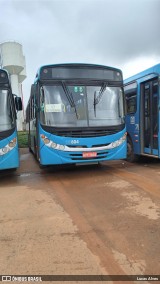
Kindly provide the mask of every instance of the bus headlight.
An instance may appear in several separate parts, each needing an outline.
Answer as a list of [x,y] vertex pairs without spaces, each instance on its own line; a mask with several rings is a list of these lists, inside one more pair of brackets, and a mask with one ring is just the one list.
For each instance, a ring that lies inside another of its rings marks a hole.
[[46,136],[43,140],[44,144],[49,144],[50,142],[50,141]]
[[51,147],[55,149],[57,146],[57,144],[53,142],[51,142]]
[[15,147],[17,143],[17,139],[15,137],[14,139],[10,141],[7,145],[2,148],[0,148],[0,156],[5,155],[6,154],[14,148],[15,148]]
[[6,147],[2,148],[3,153],[5,154],[9,151],[9,147],[5,146]]
[[47,137],[45,135],[41,134],[41,138],[45,145],[50,148],[63,151],[65,148],[65,146],[60,144],[58,144],[51,140]]
[[13,140],[8,143],[10,144],[8,144],[10,148],[12,148],[16,146],[17,139],[15,137]]
[[109,145],[111,149],[114,148],[115,148],[121,145],[126,139],[127,133],[125,133],[120,139],[113,142]]

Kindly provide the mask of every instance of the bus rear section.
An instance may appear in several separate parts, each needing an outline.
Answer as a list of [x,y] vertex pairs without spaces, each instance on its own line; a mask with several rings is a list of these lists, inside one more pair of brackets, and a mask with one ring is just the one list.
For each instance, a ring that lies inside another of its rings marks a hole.
[[19,110],[22,109],[22,103],[20,98],[16,97],[16,99],[14,99],[14,97],[12,93],[9,79],[8,74],[5,70],[1,69],[0,70],[0,170],[11,169],[15,169],[19,167],[19,162],[18,143],[17,139],[16,118],[16,107],[18,111]]
[[148,156],[158,158],[160,158],[160,133],[159,129],[160,125],[159,104],[160,106],[159,96],[160,88],[159,83],[160,67],[160,63],[136,75],[129,78],[124,81],[124,87],[127,105],[127,113],[126,122],[128,137],[127,136],[128,150],[128,160],[132,161],[136,161],[140,156]]
[[126,158],[126,132],[124,114],[124,99],[122,75],[120,70],[114,68],[96,65],[86,64],[63,64],[61,65],[51,65],[41,67],[37,74],[35,82],[32,86],[31,91],[31,95],[27,107],[27,125],[29,132],[29,148],[35,154],[41,165],[72,164],[96,162]]

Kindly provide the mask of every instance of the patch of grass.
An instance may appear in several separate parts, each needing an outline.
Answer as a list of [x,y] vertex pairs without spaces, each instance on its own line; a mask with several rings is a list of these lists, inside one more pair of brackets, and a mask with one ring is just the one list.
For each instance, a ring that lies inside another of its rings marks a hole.
[[28,148],[28,135],[26,131],[18,131],[18,144],[19,148]]

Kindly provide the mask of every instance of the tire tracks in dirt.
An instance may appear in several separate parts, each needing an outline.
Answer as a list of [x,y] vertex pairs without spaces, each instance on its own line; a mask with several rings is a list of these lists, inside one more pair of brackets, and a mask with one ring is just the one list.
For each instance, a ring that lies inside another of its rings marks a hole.
[[[74,223],[75,223],[79,230],[79,236],[86,242],[88,247],[93,254],[97,257],[98,257],[102,266],[106,270],[106,274],[113,275],[127,275],[125,271],[123,269],[115,259],[112,251],[106,247],[105,243],[102,240],[98,235],[92,226],[90,225],[78,206],[77,207],[76,203],[72,197],[67,191],[67,188],[65,187],[65,183],[60,181],[59,178],[54,178],[54,181],[51,177],[47,176],[45,177],[49,183],[54,189],[54,194],[57,198],[58,203],[60,203],[68,214],[70,215]],[[135,282],[131,282],[125,281],[126,284],[129,283],[133,283]],[[72,182],[67,179],[67,183]],[[120,282],[118,283],[124,283],[122,282],[124,281]]]

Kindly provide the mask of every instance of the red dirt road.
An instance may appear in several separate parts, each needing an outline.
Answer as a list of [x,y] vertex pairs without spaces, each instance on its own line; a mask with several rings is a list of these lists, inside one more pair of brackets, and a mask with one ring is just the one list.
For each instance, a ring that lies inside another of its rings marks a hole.
[[[21,167],[13,174],[6,172],[0,172],[0,258],[0,275],[108,275],[156,275],[160,274],[160,184],[160,161],[149,159],[139,163],[131,164],[124,161],[117,161],[95,165],[68,167],[57,167],[47,168],[42,170],[27,149],[22,149],[21,154]],[[153,283],[148,280],[142,283]],[[124,283],[123,280],[117,283]]]

